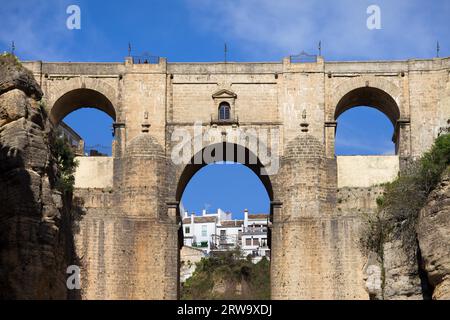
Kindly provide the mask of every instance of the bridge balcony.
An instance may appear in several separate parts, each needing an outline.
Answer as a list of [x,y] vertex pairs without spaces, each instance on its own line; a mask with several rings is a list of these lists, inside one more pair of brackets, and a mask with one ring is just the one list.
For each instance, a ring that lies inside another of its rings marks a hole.
[[238,125],[239,123],[239,118],[236,116],[231,116],[230,118],[226,119],[221,119],[217,116],[211,116],[211,125]]

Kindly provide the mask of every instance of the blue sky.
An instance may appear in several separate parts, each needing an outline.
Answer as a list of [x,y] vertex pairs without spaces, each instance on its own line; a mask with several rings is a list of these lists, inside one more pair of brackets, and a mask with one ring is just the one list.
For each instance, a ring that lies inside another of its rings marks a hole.
[[[413,0],[382,1],[328,0],[319,1],[309,0],[246,0],[98,1],[32,0],[14,1],[0,0],[0,51],[9,50],[11,40],[15,42],[17,55],[23,60],[66,61],[123,61],[131,41],[133,54],[148,52],[165,57],[170,61],[222,61],[223,47],[227,42],[229,61],[280,61],[283,57],[303,51],[317,54],[317,43],[322,40],[322,52],[325,60],[362,60],[431,58],[436,56],[436,42],[440,40],[441,56],[450,56],[450,29],[448,23],[450,12],[450,1],[444,0],[423,1]],[[238,213],[246,208],[254,212],[268,211],[269,206],[266,194],[257,177],[243,166],[220,165],[205,168],[196,175],[188,186],[183,201],[189,211],[199,211],[206,206],[212,211],[218,207]],[[392,126],[383,114],[368,108],[356,108],[345,113],[338,119],[337,154],[393,154]],[[83,109],[68,116],[65,120],[85,138],[88,146],[111,144],[111,119],[95,110]],[[71,3],[81,7],[81,30],[67,30],[66,25],[66,9]],[[366,27],[367,7],[374,4],[381,8],[381,30],[370,30]],[[211,186],[219,192],[213,196]]]

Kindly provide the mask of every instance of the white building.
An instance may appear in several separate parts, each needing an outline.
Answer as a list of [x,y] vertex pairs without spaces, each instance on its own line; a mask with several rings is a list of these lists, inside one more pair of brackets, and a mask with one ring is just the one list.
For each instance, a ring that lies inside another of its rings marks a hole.
[[244,213],[244,220],[232,219],[232,214],[219,209],[217,213],[207,213],[204,209],[201,217],[185,212],[182,221],[183,225],[184,245],[201,249],[208,254],[212,251],[224,251],[233,249],[239,246],[243,252],[245,256],[251,255],[255,262],[259,261],[263,255],[270,259],[270,250],[268,246],[268,228],[269,214],[249,214],[246,209]]
[[185,213],[182,222],[183,227],[184,245],[203,249],[208,254],[210,250],[210,243],[211,235],[216,233],[216,226],[219,214],[220,213],[209,214],[204,210],[201,216],[196,216],[193,212],[190,216],[186,211]]
[[268,242],[268,233],[269,215],[265,214],[249,214],[247,210],[245,210],[244,215],[244,225],[242,233],[241,247],[244,252],[246,256],[251,255],[253,257],[254,263],[258,261],[264,256],[270,259],[270,250]]
[[83,156],[84,154],[84,141],[78,133],[64,122],[62,120],[57,127],[57,133],[58,137],[64,139],[66,142],[72,149],[77,156]]

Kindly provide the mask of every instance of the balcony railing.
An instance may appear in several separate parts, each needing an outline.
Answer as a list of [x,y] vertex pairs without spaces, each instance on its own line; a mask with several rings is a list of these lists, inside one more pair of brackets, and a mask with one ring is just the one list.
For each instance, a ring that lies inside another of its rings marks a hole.
[[246,227],[248,228],[243,228],[243,230],[242,234],[245,235],[260,235],[267,234],[268,230],[268,228],[266,227]]
[[211,248],[217,250],[227,250],[235,247],[239,244],[238,237],[234,235],[232,236],[221,235],[217,235],[213,234],[212,236],[211,234]]
[[148,54],[144,54],[140,56],[133,56],[131,57],[133,62],[133,64],[159,64],[160,60],[160,58],[161,57]]
[[211,125],[238,125],[239,123],[239,119],[237,116],[233,116],[233,114],[230,118],[226,119],[220,119],[218,115],[214,116],[215,115],[211,115]]
[[316,63],[317,61],[317,55],[312,55],[302,51],[300,54],[296,55],[291,55],[290,58],[290,63]]

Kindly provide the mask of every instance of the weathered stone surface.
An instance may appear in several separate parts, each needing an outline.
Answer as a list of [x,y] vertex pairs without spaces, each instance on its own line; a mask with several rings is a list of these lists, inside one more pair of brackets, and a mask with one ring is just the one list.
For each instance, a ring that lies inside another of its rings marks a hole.
[[417,254],[413,249],[406,253],[401,240],[394,240],[384,244],[384,270],[385,274],[384,295],[384,299],[389,300],[422,300],[423,296],[421,282],[419,275],[419,268]]
[[450,299],[450,173],[449,169],[438,186],[430,195],[426,205],[421,211],[418,224],[417,231],[423,262],[423,266],[427,273],[429,282],[434,288],[433,299]]
[[35,99],[40,99],[42,93],[31,73],[23,68],[12,59],[0,57],[0,204],[0,299],[65,299],[68,295],[65,283],[66,276],[65,271],[72,258],[70,251],[71,234],[67,204],[53,187],[56,172],[53,165],[53,158],[49,145],[50,125]]
[[[401,164],[411,156],[419,156],[430,147],[448,112],[449,88],[447,84],[450,59],[360,62],[325,62],[320,56],[315,63],[291,63],[289,58],[277,63],[169,63],[162,57],[157,64],[134,64],[130,58],[124,63],[54,63],[32,62],[26,63],[45,89],[45,100],[51,119],[56,123],[67,114],[82,106],[94,106],[110,115],[115,121],[115,133],[112,188],[76,190],[85,207],[80,214],[76,239],[78,254],[82,258],[83,298],[149,298],[160,299],[177,297],[180,233],[177,205],[189,180],[201,166],[176,165],[169,160],[177,141],[172,140],[174,131],[183,130],[192,137],[198,135],[193,125],[201,120],[202,132],[214,127],[222,92],[228,92],[225,98],[230,104],[233,121],[217,125],[222,132],[240,129],[266,130],[279,150],[280,171],[273,176],[260,176],[268,192],[273,208],[270,233],[272,248],[271,282],[273,299],[367,299],[362,272],[364,260],[359,250],[356,237],[361,216],[371,210],[375,196],[366,187],[359,190],[338,189],[337,167],[334,149],[337,116],[352,107],[359,105],[372,105],[385,113],[396,127],[394,138]],[[396,287],[403,271],[412,274],[393,253],[388,255],[391,295],[413,296],[412,289]],[[38,173],[42,163],[26,152],[26,163],[36,163],[28,169]],[[354,181],[363,173],[349,165],[348,179]],[[8,149],[10,160],[23,160],[19,149]],[[57,219],[58,213],[48,209],[44,215]],[[19,122],[9,129],[16,134],[23,123]],[[11,126],[17,119],[8,115],[3,117]],[[146,137],[141,131],[143,123],[150,129]],[[53,230],[43,233],[46,241],[51,237]],[[24,136],[13,144],[23,147]],[[11,110],[3,114],[18,114]],[[255,173],[261,168],[253,166]],[[277,151],[271,144],[268,149]]]
[[12,121],[14,121],[27,116],[26,112],[29,106],[29,101],[26,96],[22,91],[15,89],[0,96],[0,127]]
[[374,300],[383,300],[383,290],[382,269],[382,265],[377,254],[371,251],[368,256],[368,260],[364,268],[363,272],[364,276],[365,286],[370,298]]
[[206,256],[204,252],[200,249],[192,247],[187,246],[183,246],[180,251],[180,283],[182,283],[192,276],[196,268],[196,263],[200,262],[202,258]]
[[25,93],[28,96],[36,100],[41,100],[43,93],[40,87],[34,78],[33,73],[25,68],[18,62],[14,56],[10,55],[0,55],[0,95],[1,95],[8,91],[15,89],[19,89]]

